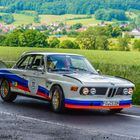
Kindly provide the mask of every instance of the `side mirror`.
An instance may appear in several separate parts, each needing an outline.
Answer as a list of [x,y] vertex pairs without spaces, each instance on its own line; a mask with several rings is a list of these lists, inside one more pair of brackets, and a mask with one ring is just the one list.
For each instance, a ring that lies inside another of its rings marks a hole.
[[44,67],[38,67],[37,69],[40,73],[41,71],[43,75],[45,71],[44,68]]
[[100,74],[101,74],[101,72],[98,68],[96,71]]

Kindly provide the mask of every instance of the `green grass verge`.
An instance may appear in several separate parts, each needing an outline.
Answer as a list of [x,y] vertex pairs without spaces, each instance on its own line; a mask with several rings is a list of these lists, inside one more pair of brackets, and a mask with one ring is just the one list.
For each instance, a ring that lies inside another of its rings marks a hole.
[[136,90],[133,96],[133,100],[134,104],[140,104],[140,61],[140,53],[138,52],[129,52],[111,51],[103,51],[87,50],[83,50],[65,49],[61,49],[43,48],[29,48],[23,47],[25,48],[17,47],[0,47],[0,59],[4,61],[16,61],[20,55],[24,52],[31,51],[55,52],[70,53],[75,53],[80,54],[86,56],[89,60],[95,67],[96,69],[100,69],[103,74],[113,75],[115,76],[119,76],[130,79],[130,80],[134,82],[136,86]]

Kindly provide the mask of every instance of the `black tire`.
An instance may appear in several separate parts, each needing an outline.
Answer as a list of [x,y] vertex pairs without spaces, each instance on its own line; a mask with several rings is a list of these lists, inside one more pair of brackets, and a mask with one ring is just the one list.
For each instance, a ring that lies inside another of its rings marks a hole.
[[122,108],[120,109],[110,109],[110,113],[112,114],[119,113],[124,109]]
[[52,98],[51,102],[52,110],[56,113],[62,113],[63,112],[65,107],[64,106],[64,95],[62,89],[61,90],[60,86],[57,86],[57,85],[53,87],[51,91],[52,93]]
[[1,84],[0,87],[0,95],[3,101],[8,102],[12,102],[16,99],[17,95],[17,94],[11,92],[10,85],[10,84],[8,80],[4,79]]

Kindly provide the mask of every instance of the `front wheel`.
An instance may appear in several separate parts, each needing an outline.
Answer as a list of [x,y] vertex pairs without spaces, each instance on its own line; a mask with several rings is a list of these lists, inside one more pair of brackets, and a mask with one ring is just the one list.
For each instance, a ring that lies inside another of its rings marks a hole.
[[58,86],[54,86],[52,89],[52,101],[51,102],[53,111],[57,113],[60,113],[64,111],[64,95],[62,89]]
[[119,113],[124,109],[122,108],[120,109],[110,109],[110,113],[115,114],[115,113]]
[[10,84],[8,80],[4,79],[1,84],[0,87],[0,95],[3,100],[7,102],[11,102],[15,100],[17,96],[16,94],[12,93],[10,88]]

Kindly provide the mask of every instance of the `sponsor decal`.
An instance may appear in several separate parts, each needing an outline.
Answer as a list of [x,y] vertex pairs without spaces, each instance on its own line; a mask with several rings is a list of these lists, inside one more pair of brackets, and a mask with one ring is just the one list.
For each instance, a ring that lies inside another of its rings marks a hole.
[[29,89],[32,94],[36,94],[38,91],[38,84],[37,85],[38,81],[37,83],[37,79],[33,78],[30,78],[28,84]]

